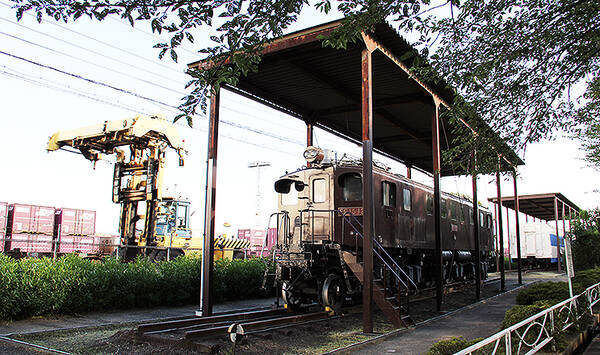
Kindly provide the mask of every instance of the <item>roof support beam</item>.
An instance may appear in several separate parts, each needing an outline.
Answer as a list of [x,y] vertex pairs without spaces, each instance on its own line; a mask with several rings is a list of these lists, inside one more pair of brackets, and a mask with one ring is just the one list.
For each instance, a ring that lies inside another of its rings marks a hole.
[[[421,94],[406,94],[392,97],[374,100],[373,108],[381,108],[387,106],[401,104],[412,103],[416,102],[429,104],[431,99]],[[353,104],[344,105],[315,111],[314,114],[317,116],[325,116],[335,114],[354,112],[360,111],[361,107],[359,103],[351,103]]]
[[435,244],[434,257],[436,288],[436,310],[441,313],[443,294],[443,270],[441,224],[441,191],[440,184],[441,162],[441,154],[439,142],[440,140],[440,124],[439,120],[440,106],[439,102],[435,100],[435,111],[432,120],[432,145],[434,196],[434,228]]

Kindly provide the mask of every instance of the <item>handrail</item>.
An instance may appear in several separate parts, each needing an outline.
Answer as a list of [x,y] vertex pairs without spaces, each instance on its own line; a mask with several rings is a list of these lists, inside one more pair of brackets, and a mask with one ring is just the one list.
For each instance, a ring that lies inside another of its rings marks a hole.
[[[578,309],[577,304],[580,297],[584,297],[588,303],[588,309],[591,314],[592,309],[600,300],[600,282],[589,287],[581,293],[557,304],[499,332],[471,346],[456,353],[455,355],[465,355],[470,354],[486,346],[493,344],[494,348],[491,354],[497,354],[503,339],[505,344],[504,354],[510,355],[513,354],[512,345],[512,337],[516,336],[518,340],[517,350],[514,354],[519,354],[523,350],[529,349],[528,353],[534,353],[541,349],[554,339],[556,317],[566,312],[566,316],[565,323],[561,330],[569,329],[583,314],[578,314]],[[538,333],[533,333],[534,341],[528,341],[526,337],[530,331],[534,332],[539,327]],[[519,328],[525,327],[521,334]]]
[[[413,289],[417,291],[418,287],[414,282],[402,269],[380,243],[373,237],[373,242],[382,253],[393,265],[393,267],[391,266],[385,261],[383,256],[381,255],[374,249],[374,254],[378,256],[381,261],[389,268],[396,277],[398,281],[402,282],[403,286],[407,289],[409,289],[409,285],[406,284],[403,279],[408,280]],[[348,212],[340,213],[346,221],[346,217],[351,217],[356,223],[360,225],[361,229],[364,228],[362,224],[352,213]],[[349,223],[360,237],[364,238],[361,232],[354,227],[352,223]],[[396,271],[402,273],[403,277],[397,274]]]

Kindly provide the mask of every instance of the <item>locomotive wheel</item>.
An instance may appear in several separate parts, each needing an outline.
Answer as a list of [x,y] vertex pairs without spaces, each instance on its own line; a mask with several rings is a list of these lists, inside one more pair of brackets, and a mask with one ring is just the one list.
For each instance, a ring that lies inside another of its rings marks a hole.
[[341,310],[346,294],[346,290],[344,280],[339,276],[335,274],[329,274],[324,283],[323,282],[322,294],[321,294],[324,306],[327,306],[336,312],[338,312]]
[[300,307],[302,303],[301,296],[301,292],[298,290],[293,288],[289,288],[289,282],[285,280],[282,284],[282,297],[285,303],[288,310],[295,312],[299,311]]

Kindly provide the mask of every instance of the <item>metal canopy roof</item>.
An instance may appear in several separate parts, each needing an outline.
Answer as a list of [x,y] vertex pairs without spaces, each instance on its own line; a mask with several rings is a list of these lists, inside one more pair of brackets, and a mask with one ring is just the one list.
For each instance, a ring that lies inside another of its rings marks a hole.
[[[361,108],[361,52],[365,46],[364,42],[350,43],[345,51],[322,46],[321,40],[342,23],[338,20],[281,37],[264,46],[258,70],[240,78],[236,87],[224,86],[228,89],[313,124],[327,131],[360,144],[362,131]],[[434,83],[425,83],[406,74],[412,62],[399,60],[404,54],[415,51],[391,26],[383,22],[367,33],[386,49],[373,52],[373,133],[374,151],[431,174],[433,169],[432,146],[432,120],[435,110],[432,94],[442,101],[450,106],[454,95],[444,82]],[[453,137],[447,122],[441,121],[440,136],[440,146],[443,151],[452,145]],[[468,172],[442,163],[441,175],[460,175]],[[209,61],[199,61],[189,64],[190,68],[204,69],[215,64]],[[524,163],[510,150],[513,155],[508,160],[519,165]]]
[[[548,193],[546,194],[535,194],[518,196],[519,202],[519,211],[533,217],[548,221],[555,220],[554,201],[557,200],[558,206],[558,219],[562,219],[562,206],[564,203],[565,209],[565,217],[568,218],[569,212],[569,208],[580,212],[580,208],[560,193]],[[501,197],[502,202],[502,206],[515,210],[514,196]],[[489,202],[497,203],[498,198],[489,198]]]

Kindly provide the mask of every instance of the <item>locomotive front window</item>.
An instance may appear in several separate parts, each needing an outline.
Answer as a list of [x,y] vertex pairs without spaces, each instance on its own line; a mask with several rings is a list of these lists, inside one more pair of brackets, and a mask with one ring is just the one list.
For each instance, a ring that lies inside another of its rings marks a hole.
[[313,180],[313,191],[312,189],[313,201],[315,203],[321,203],[326,201],[327,199],[327,187],[326,180],[322,178],[317,179]]
[[490,229],[492,229],[493,224],[492,221],[492,216],[488,214],[487,217],[488,225],[486,226]]
[[392,207],[396,207],[396,185],[393,183],[385,181],[383,181],[382,184],[382,202],[383,206]]
[[411,211],[412,204],[411,197],[411,191],[408,189],[403,189],[403,209],[406,211]]
[[481,212],[479,213],[480,227],[485,227],[486,222],[485,217],[483,213],[484,212]]
[[358,201],[362,200],[362,179],[359,173],[347,173],[340,176],[338,180],[339,184],[342,189],[342,197],[344,201]]

